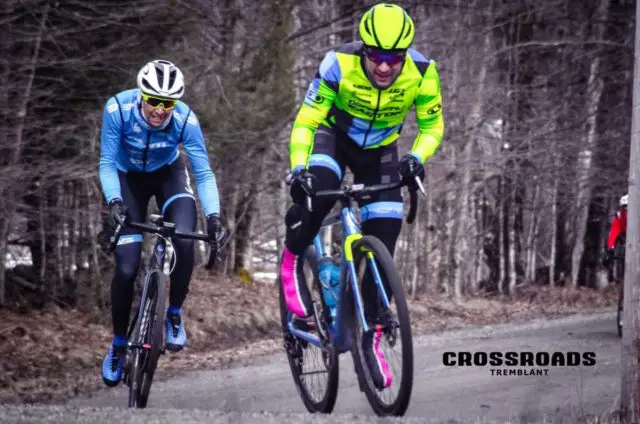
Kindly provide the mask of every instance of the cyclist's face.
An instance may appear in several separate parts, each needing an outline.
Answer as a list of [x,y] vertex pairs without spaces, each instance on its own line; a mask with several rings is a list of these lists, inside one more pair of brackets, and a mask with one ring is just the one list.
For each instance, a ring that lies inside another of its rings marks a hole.
[[365,64],[368,75],[374,80],[375,85],[383,89],[388,87],[393,83],[400,72],[401,72],[404,60],[376,61],[372,60],[369,55],[365,55]]
[[143,100],[142,103],[142,110],[145,118],[150,125],[154,127],[158,127],[162,125],[172,111],[173,110],[165,110],[163,106],[161,105],[156,108],[153,107]]

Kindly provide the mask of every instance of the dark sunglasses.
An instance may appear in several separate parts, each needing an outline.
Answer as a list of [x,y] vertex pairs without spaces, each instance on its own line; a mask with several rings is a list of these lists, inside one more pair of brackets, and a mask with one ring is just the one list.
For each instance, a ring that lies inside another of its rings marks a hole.
[[392,67],[404,61],[406,55],[406,51],[385,51],[373,49],[366,49],[365,53],[368,59],[377,65],[381,65],[384,61],[385,62]]
[[172,99],[168,99],[156,97],[144,94],[142,94],[142,99],[148,104],[155,109],[156,108],[162,105],[164,110],[170,110],[174,108],[177,102],[177,100]]

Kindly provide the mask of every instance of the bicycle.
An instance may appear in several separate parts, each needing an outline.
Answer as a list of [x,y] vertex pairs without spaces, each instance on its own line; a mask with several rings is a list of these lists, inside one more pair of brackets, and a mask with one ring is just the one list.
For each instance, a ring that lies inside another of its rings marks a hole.
[[619,337],[622,337],[623,323],[624,282],[624,280],[626,235],[622,232],[618,237],[614,246],[613,263],[613,278],[619,285],[619,294],[617,312],[617,328]]
[[223,232],[218,240],[212,240],[205,234],[177,231],[175,223],[165,221],[162,215],[152,214],[148,217],[151,224],[135,222],[124,222],[120,219],[113,236],[110,240],[110,252],[114,252],[120,237],[121,230],[126,227],[134,229],[157,236],[152,255],[146,270],[144,282],[134,318],[129,325],[127,336],[128,340],[123,378],[124,383],[129,387],[129,395],[128,406],[132,408],[145,408],[147,403],[154,374],[160,354],[165,354],[163,335],[163,321],[165,309],[165,284],[173,268],[169,264],[171,269],[169,273],[164,272],[167,243],[171,243],[167,238],[176,237],[205,241],[211,245],[211,250],[205,269],[211,270],[217,258],[225,233]]
[[[341,222],[343,227],[340,274],[336,299],[335,319],[333,318],[322,293],[322,284],[319,278],[317,263],[326,256],[320,231],[303,255],[298,258],[297,268],[303,270],[306,262],[310,276],[304,275],[306,281],[313,280],[313,284],[308,285],[313,301],[313,320],[311,324],[304,322],[303,328],[297,328],[285,303],[282,283],[278,277],[280,311],[285,350],[297,390],[307,410],[312,413],[332,413],[337,396],[339,375],[338,355],[351,351],[360,389],[378,416],[403,415],[408,407],[411,395],[413,380],[413,350],[411,328],[407,304],[400,277],[390,254],[383,243],[375,237],[362,234],[351,205],[355,201],[361,200],[374,193],[401,187],[407,183],[399,182],[368,186],[356,184],[337,190],[318,191],[314,196],[318,198],[337,198],[341,204],[341,212],[324,219],[321,228]],[[361,290],[366,271],[374,281],[378,292],[377,309],[383,312],[377,316],[384,329],[384,339],[393,349],[401,336],[402,364],[400,373],[394,371],[392,385],[384,390],[375,389],[362,353],[361,342],[362,334],[370,328],[365,316]],[[305,352],[312,347],[319,348],[322,356],[322,366],[326,370],[304,372],[304,365],[310,360],[305,358]],[[313,388],[307,387],[306,376],[314,377],[323,373],[328,373],[326,388],[317,396]],[[411,197],[407,222],[412,223],[415,218],[417,200],[416,189],[409,189]],[[388,402],[379,396],[393,393],[397,388],[397,395],[394,400]],[[425,194],[420,180],[416,177],[417,187]],[[387,283],[391,296],[385,292],[383,280]],[[311,199],[307,195],[307,208],[311,210]],[[390,298],[395,302],[395,313],[392,309]],[[318,335],[311,333],[316,328]]]

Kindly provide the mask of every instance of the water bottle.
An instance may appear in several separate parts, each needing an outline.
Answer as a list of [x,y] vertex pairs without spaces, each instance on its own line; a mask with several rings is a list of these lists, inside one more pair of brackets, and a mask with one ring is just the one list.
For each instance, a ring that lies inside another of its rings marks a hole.
[[335,305],[339,294],[340,270],[340,266],[332,260],[331,277],[330,286],[333,294],[332,299],[334,303],[334,306],[330,308],[331,321],[330,326],[330,330],[332,333],[335,332],[335,327],[336,309]]
[[335,265],[330,257],[323,257],[318,263],[319,278],[321,283],[323,295],[326,304],[332,313],[335,310],[336,302],[335,292],[332,283]]
[[337,298],[339,290],[340,274],[340,265],[332,261],[333,266],[331,270],[331,285],[333,292]]

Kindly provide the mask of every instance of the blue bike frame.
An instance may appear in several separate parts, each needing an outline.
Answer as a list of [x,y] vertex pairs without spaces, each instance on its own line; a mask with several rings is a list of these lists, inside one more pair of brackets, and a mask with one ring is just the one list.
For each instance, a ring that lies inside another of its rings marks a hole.
[[[355,300],[357,316],[366,332],[369,328],[364,315],[363,303],[358,284],[358,280],[352,253],[352,244],[362,237],[358,222],[355,217],[352,209],[347,202],[342,202],[341,213],[327,218],[322,222],[322,228],[341,221],[343,229],[342,248],[342,256],[338,294],[336,306],[336,313],[334,325],[335,331],[332,335],[331,346],[340,352],[344,352],[350,349],[350,339],[346,337],[345,315],[341,299],[346,289],[346,283],[350,284]],[[294,327],[292,321],[292,313],[288,312],[287,317],[288,329],[294,336],[313,344],[326,351],[328,347],[323,344],[318,336]],[[373,256],[370,252],[367,252],[367,262],[372,272],[378,291],[381,296],[385,309],[389,309],[389,300],[383,285],[381,277]],[[313,242],[316,260],[318,261],[325,256],[324,247],[320,234],[317,234]]]

